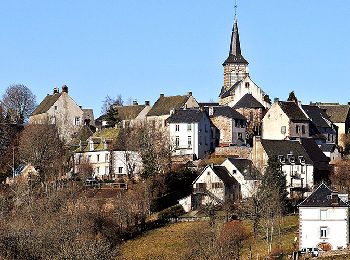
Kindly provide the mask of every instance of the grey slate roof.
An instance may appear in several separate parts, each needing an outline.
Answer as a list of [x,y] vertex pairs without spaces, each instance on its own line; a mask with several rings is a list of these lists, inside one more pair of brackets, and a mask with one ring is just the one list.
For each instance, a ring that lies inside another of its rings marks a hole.
[[311,120],[316,126],[317,127],[323,127],[325,128],[330,127],[328,123],[330,120],[329,116],[323,111],[320,107],[312,105],[302,105],[303,110],[304,110]]
[[[264,149],[268,156],[275,156],[282,155],[286,158],[288,158],[288,154],[293,154],[295,158],[298,158],[298,156],[303,156],[306,164],[313,164],[313,162],[310,157],[309,155],[299,141],[291,140],[270,140],[262,139],[261,142]],[[300,161],[296,160],[296,164],[300,163],[298,162]]]
[[258,100],[254,98],[252,94],[245,94],[234,106],[233,108],[264,108],[264,107]]
[[199,105],[199,107],[215,106],[219,106],[219,103],[215,102],[202,102],[198,103]]
[[[212,107],[213,111],[213,115],[210,115],[210,117],[224,116],[225,117],[233,119],[238,119],[246,121],[246,118],[241,114],[232,108],[228,106],[214,106]],[[204,107],[204,110],[208,113],[209,113],[210,107]]]
[[215,165],[213,168],[213,170],[218,177],[223,181],[225,185],[233,185],[237,182],[234,177],[232,177],[224,166],[219,166]]
[[295,102],[291,101],[279,101],[279,104],[284,113],[287,115],[290,120],[295,121],[308,121],[308,119],[301,109],[300,108]]
[[330,170],[329,165],[329,159],[322,151],[316,143],[314,139],[312,138],[301,138],[301,143],[307,153],[314,164],[314,167],[319,170],[323,170],[325,171]]
[[331,144],[323,143],[325,144],[321,144],[320,149],[324,152],[334,152],[334,151],[336,147],[336,146],[335,144]]
[[220,94],[219,97],[224,98],[228,97],[230,96],[232,91],[243,81],[241,80],[239,81],[238,81],[232,86],[227,90],[225,92],[225,90],[223,87]]
[[243,176],[244,176],[245,180],[259,180],[261,179],[261,175],[260,173],[253,164],[253,163],[251,160],[238,158],[228,158],[228,159],[240,172]]
[[175,96],[161,96],[155,103],[151,109],[148,113],[147,116],[157,116],[166,115],[170,114],[170,110],[175,109],[179,109],[183,107],[189,98],[189,96],[187,95],[179,95]]
[[54,104],[59,98],[62,94],[63,93],[56,93],[52,95],[47,95],[44,99],[39,105],[32,113],[31,116],[38,115],[44,113],[46,113]]
[[332,203],[332,200],[331,195],[333,192],[330,188],[323,183],[317,187],[317,188],[311,195],[298,205],[300,207],[349,207],[349,205],[343,201],[338,197],[337,199],[337,203],[336,204]]
[[330,118],[331,121],[335,123],[345,123],[348,119],[349,121],[350,113],[350,106],[348,105],[323,105],[319,107],[323,109],[324,109],[326,113]]
[[247,60],[242,56],[241,51],[239,36],[237,20],[235,20],[232,31],[231,37],[231,41],[229,55],[228,57],[223,64],[223,65],[230,64],[248,64]]
[[207,114],[204,112],[198,109],[179,109],[181,110],[176,110],[174,114],[169,117],[166,121],[168,122],[166,123],[198,123],[203,117],[207,117]]

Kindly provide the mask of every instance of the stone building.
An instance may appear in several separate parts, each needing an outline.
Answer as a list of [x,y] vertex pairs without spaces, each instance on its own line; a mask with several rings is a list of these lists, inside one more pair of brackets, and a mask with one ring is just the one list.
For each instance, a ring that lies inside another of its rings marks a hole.
[[218,130],[216,135],[218,140],[217,139],[216,146],[242,145],[246,143],[246,118],[242,115],[232,108],[227,106],[211,106],[207,107],[203,107],[208,114],[212,123]]
[[155,123],[158,127],[162,128],[166,128],[166,119],[169,118],[172,113],[176,110],[187,108],[198,108],[199,105],[195,98],[192,96],[192,92],[188,92],[188,94],[186,95],[168,96],[164,96],[164,94],[160,94],[160,96],[148,113],[147,116],[147,122],[151,122]]
[[266,108],[270,108],[269,98],[261,88],[250,78],[248,66],[248,61],[242,56],[239,36],[237,19],[235,18],[231,38],[230,50],[228,57],[223,64],[224,70],[224,83],[221,90],[219,97],[219,101],[220,105],[227,105],[232,107],[238,103],[246,94],[250,94],[259,102]]
[[76,104],[76,102],[69,96],[68,91],[68,87],[64,84],[60,93],[58,88],[54,88],[52,96],[48,94],[35,110],[33,112],[29,118],[29,124],[54,124],[56,125],[61,138],[65,140],[66,142],[70,142],[75,134],[79,132],[80,129],[83,125],[90,124],[94,125],[93,113],[92,109],[82,109],[82,107]]

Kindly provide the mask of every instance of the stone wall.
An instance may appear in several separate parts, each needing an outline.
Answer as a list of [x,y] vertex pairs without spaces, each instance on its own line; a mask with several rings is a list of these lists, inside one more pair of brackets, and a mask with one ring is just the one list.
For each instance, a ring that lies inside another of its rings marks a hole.
[[251,159],[252,148],[250,147],[246,147],[233,146],[229,147],[216,147],[214,155],[219,156],[236,157],[240,158],[249,159]]

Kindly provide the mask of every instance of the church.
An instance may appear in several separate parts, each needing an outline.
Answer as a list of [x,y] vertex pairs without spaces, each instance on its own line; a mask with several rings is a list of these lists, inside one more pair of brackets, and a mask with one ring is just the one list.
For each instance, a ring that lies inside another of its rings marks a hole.
[[222,65],[224,68],[224,82],[219,95],[219,104],[223,106],[228,106],[233,108],[246,117],[247,121],[247,139],[252,141],[252,136],[261,135],[262,119],[271,105],[271,101],[269,97],[251,78],[249,73],[248,62],[242,55],[241,50],[238,27],[237,17],[235,13],[234,23],[232,31],[229,55]]
[[243,99],[250,102],[259,103],[265,108],[270,108],[270,99],[268,95],[250,78],[249,72],[248,61],[242,56],[241,50],[238,27],[237,18],[235,14],[234,24],[232,31],[230,49],[229,54],[227,58],[223,63],[224,71],[224,83],[221,90],[219,97],[219,101],[220,105],[225,105],[233,107],[239,102]]

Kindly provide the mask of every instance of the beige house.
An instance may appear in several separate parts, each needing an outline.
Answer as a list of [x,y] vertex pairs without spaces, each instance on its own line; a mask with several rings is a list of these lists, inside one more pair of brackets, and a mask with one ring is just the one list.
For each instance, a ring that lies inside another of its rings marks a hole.
[[21,165],[15,170],[13,178],[9,178],[9,176],[6,180],[6,184],[10,185],[11,184],[15,182],[26,183],[34,178],[38,177],[39,175],[38,171],[35,169],[36,168],[29,163],[27,164],[23,164]]
[[298,104],[298,103],[291,101],[276,101],[271,107],[266,114],[263,119],[262,135],[262,139],[277,140],[283,140],[301,138],[305,138],[309,137],[309,120],[307,116]]
[[83,110],[69,95],[68,92],[68,87],[64,85],[60,93],[58,88],[54,88],[53,94],[51,95],[48,94],[45,98],[33,112],[29,119],[29,124],[54,124],[56,125],[61,138],[68,142],[72,140],[74,134],[78,133],[80,129],[83,125],[90,124],[94,124],[93,111],[90,109]]
[[158,127],[163,128],[167,127],[166,121],[175,111],[176,110],[190,108],[198,108],[199,105],[195,98],[192,96],[192,92],[188,92],[187,95],[168,96],[164,96],[164,94],[160,94],[160,96],[148,113],[147,116],[147,122],[151,122],[155,123]]

